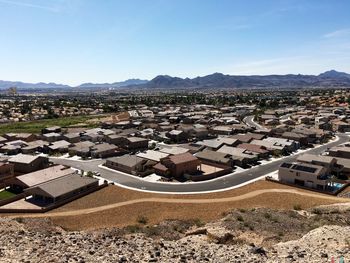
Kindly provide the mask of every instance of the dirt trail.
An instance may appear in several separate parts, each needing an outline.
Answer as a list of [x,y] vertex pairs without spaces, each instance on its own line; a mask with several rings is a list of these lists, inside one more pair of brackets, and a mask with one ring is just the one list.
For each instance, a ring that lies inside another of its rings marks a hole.
[[292,189],[265,189],[263,190],[257,190],[238,196],[224,198],[204,199],[196,199],[174,198],[147,198],[137,199],[105,205],[97,207],[76,210],[70,211],[54,212],[50,212],[42,214],[31,214],[11,215],[6,217],[15,218],[21,217],[28,218],[57,217],[74,216],[94,213],[106,210],[120,207],[139,203],[152,202],[166,203],[193,204],[217,203],[226,202],[230,202],[239,201],[251,198],[267,193],[287,193],[301,195],[303,196],[336,201],[337,202],[350,201],[350,199],[341,198],[333,196],[326,195],[314,193],[309,193],[296,190]]

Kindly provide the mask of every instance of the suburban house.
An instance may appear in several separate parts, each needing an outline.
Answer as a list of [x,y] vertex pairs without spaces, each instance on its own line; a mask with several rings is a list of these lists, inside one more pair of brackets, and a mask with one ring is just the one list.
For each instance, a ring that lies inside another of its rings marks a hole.
[[22,153],[27,154],[31,154],[39,151],[42,152],[44,148],[44,147],[49,145],[49,142],[44,141],[40,140],[34,140],[36,141],[28,142],[27,145],[22,148],[21,149]]
[[349,180],[350,178],[349,179],[350,173],[350,159],[342,158],[337,157],[336,160],[337,160],[337,164],[340,168],[341,167],[340,173],[341,173],[346,176],[347,176]]
[[40,170],[15,177],[12,181],[11,179],[11,187],[17,190],[22,190],[43,183],[65,176],[75,173],[74,170],[62,165],[55,165],[57,166],[52,166],[45,169]]
[[332,125],[334,131],[343,132],[349,132],[350,130],[350,123],[345,122],[340,120],[333,120],[335,121],[331,121]]
[[71,143],[78,143],[80,140],[80,134],[78,133],[67,133],[63,135],[62,134],[62,139],[67,141]]
[[235,134],[239,133],[243,133],[252,132],[254,129],[251,127],[241,123],[239,124],[233,124],[231,125],[233,130],[234,135]]
[[210,133],[216,135],[229,135],[233,133],[233,127],[231,126],[216,126],[210,129]]
[[154,166],[153,167],[156,173],[164,176],[168,176],[178,178],[180,178],[186,174],[195,174],[202,169],[200,167],[201,163],[199,159],[191,154],[189,153],[181,153],[183,154],[171,155],[160,160],[160,163],[159,163]]
[[310,188],[313,188],[321,190],[326,190],[327,186],[330,181],[327,173],[327,169],[323,166],[306,163],[295,163],[285,162],[281,164],[279,169],[278,174],[279,181],[286,183],[293,184]]
[[308,143],[315,143],[317,140],[317,132],[313,129],[308,128],[301,126],[299,126],[292,130],[292,132],[304,135],[305,136],[307,136]]
[[181,147],[184,148],[188,149],[191,154],[194,154],[198,152],[203,150],[206,147],[202,145],[197,143],[189,143],[187,144],[181,144]]
[[80,134],[82,139],[84,140],[88,140],[94,142],[101,142],[104,140],[105,136],[107,136],[115,133],[115,132],[109,129],[95,128],[93,129],[85,130],[84,132]]
[[104,158],[114,156],[117,154],[118,154],[118,147],[112,144],[104,143],[100,143],[102,144],[97,144],[91,147],[91,157],[96,158]]
[[141,150],[149,148],[148,147],[148,139],[137,137],[127,137],[126,140],[126,148],[131,151]]
[[41,130],[42,134],[53,133],[61,133],[61,127],[59,126],[51,126],[53,127],[48,127]]
[[184,142],[188,140],[188,134],[181,130],[172,130],[168,132],[167,131],[166,135],[171,141],[176,142]]
[[187,138],[195,138],[201,140],[207,138],[208,136],[209,131],[208,130],[205,126],[197,124],[202,127],[195,127],[194,125],[188,126],[182,126],[177,129],[179,129],[183,130],[187,135]]
[[265,123],[266,121],[273,120],[278,121],[278,119],[275,115],[271,114],[263,114],[259,116],[259,121]]
[[139,131],[137,135],[143,138],[145,138],[149,139],[153,138],[153,137],[156,132],[155,130],[151,128],[149,128]]
[[267,141],[271,142],[275,145],[279,145],[284,146],[287,151],[292,152],[296,150],[300,147],[300,144],[297,142],[293,140],[281,138],[271,137],[266,137],[268,138],[263,139],[263,141]]
[[48,165],[48,158],[41,156],[36,156],[23,154],[19,154],[9,159],[9,163],[14,165],[14,172],[17,173],[28,173],[36,171],[42,169],[46,168]]
[[9,155],[13,155],[17,154],[21,151],[22,147],[24,147],[28,145],[28,143],[21,140],[18,140],[14,141],[7,142],[0,148],[0,152]]
[[133,175],[144,176],[145,176],[153,172],[153,171],[152,167],[157,163],[154,161],[149,161],[142,158],[138,157],[135,155],[122,155],[124,156],[108,158],[106,161],[105,166],[109,168]]
[[6,183],[6,182],[14,177],[14,165],[10,163],[4,162],[0,162],[0,184]]
[[29,133],[8,133],[3,136],[9,141],[21,140],[27,142],[28,142],[36,140],[36,135]]
[[58,141],[62,139],[62,135],[60,133],[52,132],[50,133],[46,133],[41,135],[40,137],[44,140],[48,142],[53,142]]
[[141,158],[149,160],[158,162],[163,158],[167,157],[169,154],[157,151],[152,150],[148,150],[144,152],[141,152],[135,155]]
[[167,154],[172,155],[182,154],[190,151],[189,149],[181,147],[176,146],[172,147],[165,146],[161,148],[160,147],[159,151]]
[[286,146],[279,143],[274,142],[270,141],[262,140],[254,140],[250,143],[254,145],[258,145],[264,147],[268,150],[274,155],[279,155],[284,153],[287,152],[287,148]]
[[91,148],[92,147],[96,144],[95,143],[88,141],[80,141],[82,142],[75,143],[74,146],[69,148],[69,154],[71,155],[75,155],[83,157],[88,157],[90,156],[90,152]]
[[297,157],[297,161],[303,163],[308,163],[325,167],[328,174],[341,172],[343,167],[342,166],[338,164],[337,159],[331,156],[325,156],[309,154],[304,154]]
[[289,118],[285,118],[287,119],[280,119],[279,121],[282,125],[286,125],[293,126],[297,123],[295,121]]
[[269,152],[266,148],[266,147],[260,145],[256,145],[248,143],[242,143],[237,146],[237,148],[240,148],[248,150],[258,155],[259,159],[266,158],[268,158],[269,154]]
[[94,178],[88,177],[84,177],[74,174],[69,175],[65,176],[40,184],[26,189],[23,191],[29,195],[33,196],[33,201],[38,202],[49,203],[53,203],[66,200],[87,192],[93,189],[98,189],[98,180]]
[[118,146],[122,146],[126,144],[127,143],[127,139],[123,136],[118,134],[113,134],[105,136],[105,141],[108,143],[113,144]]
[[324,130],[331,131],[332,129],[332,124],[328,122],[320,122],[315,124],[315,128],[321,129]]
[[225,165],[231,167],[235,166],[234,165],[233,161],[230,155],[228,154],[210,150],[206,149],[205,150],[198,152],[194,155],[198,158],[203,162],[206,163],[204,162],[215,164],[220,164]]
[[221,146],[226,145],[231,146],[235,146],[239,144],[239,140],[235,139],[236,138],[223,137],[219,137],[215,139],[205,140],[198,142],[198,144],[200,144],[211,150],[216,150],[220,148]]
[[245,166],[249,164],[252,164],[258,161],[258,155],[248,150],[240,148],[232,147],[225,145],[222,146],[222,147],[217,150],[217,152],[225,153],[226,154],[230,155],[235,162],[235,164],[241,166]]
[[261,140],[267,137],[265,136],[267,135],[255,133],[249,133],[245,134],[237,134],[230,137],[238,140],[239,142],[244,143],[250,143],[253,139]]
[[265,125],[270,126],[276,125],[280,124],[280,123],[278,119],[267,119],[269,120],[265,120],[264,123]]
[[69,149],[73,144],[64,140],[59,140],[61,141],[55,141],[57,142],[50,143],[50,145],[44,147],[44,152],[51,154],[56,153],[66,153],[70,150]]
[[282,138],[296,141],[300,143],[300,145],[305,145],[305,146],[309,144],[308,136],[303,134],[292,132],[284,132],[281,136]]
[[329,155],[335,157],[345,158],[350,159],[350,147],[344,146],[346,145],[343,145],[339,146],[333,147],[329,149]]
[[7,142],[7,139],[1,136],[0,137],[0,144],[5,144],[3,143]]
[[97,143],[100,142],[102,142],[104,138],[104,135],[99,133],[83,133],[85,134],[81,134],[81,139],[84,140],[85,140]]

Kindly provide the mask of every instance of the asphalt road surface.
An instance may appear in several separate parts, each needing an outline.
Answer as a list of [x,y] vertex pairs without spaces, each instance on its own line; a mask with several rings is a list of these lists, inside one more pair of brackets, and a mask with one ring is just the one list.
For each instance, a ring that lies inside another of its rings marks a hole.
[[[297,156],[306,153],[306,152],[303,152],[272,162],[257,166],[239,173],[227,175],[214,180],[204,181],[204,182],[176,184],[168,183],[158,183],[145,181],[140,178],[126,175],[117,171],[110,171],[98,167],[98,165],[103,163],[103,160],[82,161],[54,158],[50,159],[52,162],[69,166],[86,171],[94,171],[99,172],[101,177],[126,187],[133,188],[136,190],[145,190],[157,192],[172,193],[195,193],[215,191],[221,190],[239,185],[273,172],[277,170],[282,162],[295,160]],[[330,142],[319,147],[309,149],[307,153],[316,154],[320,154],[329,148],[349,141],[349,136],[345,134],[336,134],[340,138],[336,141]]]
[[254,116],[248,116],[244,118],[243,121],[245,123],[249,126],[252,127],[254,127],[259,130],[267,130],[267,129],[254,121]]

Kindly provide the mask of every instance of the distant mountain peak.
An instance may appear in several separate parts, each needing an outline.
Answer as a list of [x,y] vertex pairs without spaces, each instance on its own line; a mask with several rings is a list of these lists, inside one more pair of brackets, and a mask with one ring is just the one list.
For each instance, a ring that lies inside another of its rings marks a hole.
[[319,77],[328,78],[350,78],[350,74],[344,72],[340,72],[333,69],[328,71],[327,71],[318,75]]
[[76,87],[79,88],[118,88],[133,85],[140,85],[145,84],[149,81],[148,80],[144,80],[133,78],[134,79],[129,79],[124,81],[111,83],[84,83]]

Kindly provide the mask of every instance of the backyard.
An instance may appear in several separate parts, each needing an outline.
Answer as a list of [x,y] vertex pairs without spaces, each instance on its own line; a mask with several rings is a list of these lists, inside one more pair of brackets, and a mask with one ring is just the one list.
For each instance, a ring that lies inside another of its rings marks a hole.
[[1,192],[0,190],[0,200],[4,200],[12,197],[16,195],[17,194],[15,194],[11,192],[6,190],[2,190]]

